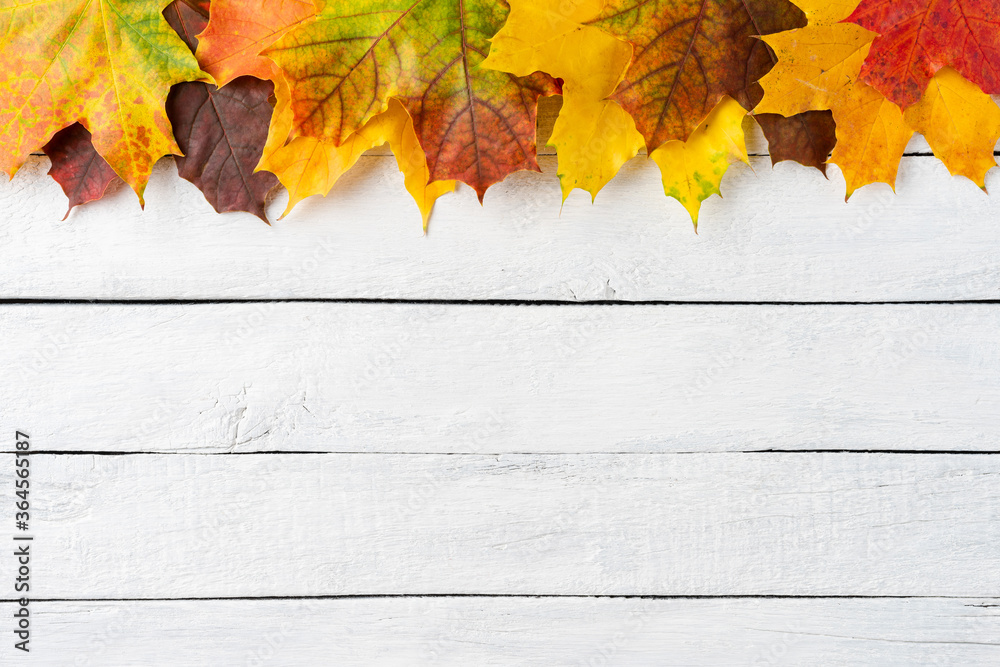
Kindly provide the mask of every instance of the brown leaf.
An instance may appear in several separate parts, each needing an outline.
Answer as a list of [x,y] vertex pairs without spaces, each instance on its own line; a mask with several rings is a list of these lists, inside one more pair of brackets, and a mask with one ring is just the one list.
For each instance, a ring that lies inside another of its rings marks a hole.
[[[185,156],[176,158],[179,175],[197,186],[218,212],[247,211],[267,222],[264,205],[267,196],[279,181],[269,172],[254,172],[262,154],[267,135],[272,109],[268,100],[273,91],[273,83],[250,77],[240,77],[222,88],[198,82],[186,83],[175,86],[168,97],[166,107],[177,142]],[[193,50],[198,46],[194,36],[203,30],[206,24],[205,18],[185,3],[174,2],[165,13],[167,19]]]
[[836,128],[831,111],[808,111],[788,118],[775,114],[759,114],[754,117],[761,128],[768,142],[772,165],[784,160],[792,160],[807,166],[817,167],[825,176],[827,166],[826,162],[836,143]]
[[69,206],[64,221],[75,206],[100,199],[108,190],[111,185],[122,180],[104,159],[94,149],[91,139],[91,133],[81,124],[75,123],[56,133],[43,148],[44,153],[51,159],[51,167],[48,173],[61,187],[69,200]]

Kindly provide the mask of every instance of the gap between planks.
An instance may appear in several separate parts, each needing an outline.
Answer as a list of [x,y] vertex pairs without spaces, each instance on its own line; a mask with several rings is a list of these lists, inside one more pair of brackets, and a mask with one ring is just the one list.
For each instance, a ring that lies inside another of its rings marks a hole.
[[371,305],[486,306],[512,307],[525,306],[901,306],[924,305],[965,305],[969,304],[1000,305],[1000,299],[897,300],[869,301],[801,301],[679,300],[624,300],[588,299],[570,300],[536,299],[424,299],[388,298],[330,298],[308,297],[271,298],[135,299],[21,297],[0,300],[0,305],[75,305],[98,306],[150,306],[215,305],[305,303],[310,304],[348,304]]
[[[484,456],[488,457],[511,456],[562,456],[567,454],[558,452],[505,451],[487,452],[437,452],[322,450],[317,451],[303,450],[200,451],[154,451],[75,450],[71,451],[49,450],[36,450],[20,455],[27,456],[241,456],[280,455],[337,455],[352,456],[356,455],[383,456]],[[858,455],[963,455],[990,456],[1000,454],[1000,450],[913,450],[867,449],[752,449],[748,450],[732,450],[711,452],[695,451],[603,451],[599,453],[614,456],[649,456],[715,454],[835,454]],[[0,454],[15,454],[15,450],[0,450]],[[579,452],[578,455],[586,455],[593,452]]]
[[[998,601],[998,605],[986,604],[974,605],[984,608],[1000,607],[1000,597],[992,596],[945,595],[788,595],[774,594],[710,595],[582,594],[541,594],[519,593],[504,594],[488,593],[396,593],[392,594],[368,594],[261,596],[167,597],[79,598],[58,597],[48,598],[31,598],[31,603],[46,603],[165,602],[259,601],[340,600],[417,599],[514,599],[537,600],[589,599],[622,600],[961,600]],[[19,599],[0,599],[0,603],[16,603]]]

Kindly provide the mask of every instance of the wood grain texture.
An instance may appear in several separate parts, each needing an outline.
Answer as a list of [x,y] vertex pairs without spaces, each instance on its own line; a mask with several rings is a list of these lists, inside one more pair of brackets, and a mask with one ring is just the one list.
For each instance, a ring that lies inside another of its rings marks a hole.
[[[35,456],[31,459],[34,500],[34,595],[39,598],[143,598],[399,594],[648,595],[872,595],[1000,597],[1000,495],[1000,456],[851,454],[475,455],[244,455]],[[0,470],[0,484],[12,489],[12,465]]]
[[[786,162],[772,169],[766,157],[753,158],[753,170],[735,165],[722,183],[725,198],[706,201],[697,235],[680,205],[664,196],[656,166],[644,159],[632,160],[592,205],[586,193],[574,192],[561,209],[554,157],[541,158],[545,174],[518,173],[488,191],[483,208],[468,187],[440,199],[427,236],[422,236],[420,218],[391,157],[369,156],[343,178],[329,197],[304,201],[289,218],[269,227],[247,214],[216,214],[193,185],[178,178],[170,161],[160,163],[147,191],[145,213],[127,189],[76,211],[64,223],[65,197],[45,174],[46,161],[32,160],[11,183],[0,183],[0,204],[6,212],[0,230],[0,298],[326,298],[801,301],[955,300],[1000,298],[1000,204],[967,180],[953,177],[931,156],[904,158],[895,197],[885,184],[863,188],[845,205],[843,179],[833,166],[828,181],[817,171]],[[284,193],[269,208],[274,219],[284,207]],[[994,171],[987,181],[993,191],[1000,186],[1000,173]]]
[[[70,655],[78,667],[141,667],[155,665],[248,665],[318,665],[400,667],[419,665],[533,667],[538,665],[584,667],[647,667],[651,665],[851,666],[910,667],[914,665],[993,666],[1000,660],[1000,620],[995,599],[827,600],[699,600],[414,598],[406,599],[342,599],[338,600],[32,603],[39,637],[31,652],[31,664],[63,666]],[[6,642],[0,656],[13,658]]]
[[3,428],[29,430],[43,450],[69,451],[247,452],[252,451],[383,452],[687,452],[804,449],[996,451],[1000,440],[1000,308],[992,304],[863,306],[515,306],[301,303],[161,305],[10,305],[0,307],[0,366],[9,372],[0,387]]

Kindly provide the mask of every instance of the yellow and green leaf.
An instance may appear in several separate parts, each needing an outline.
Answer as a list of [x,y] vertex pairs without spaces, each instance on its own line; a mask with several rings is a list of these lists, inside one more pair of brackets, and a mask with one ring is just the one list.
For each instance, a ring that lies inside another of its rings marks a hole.
[[95,149],[141,198],[153,165],[162,155],[179,152],[163,106],[171,85],[190,80],[212,80],[200,69],[193,55],[161,15],[170,0],[44,0],[26,3],[15,0],[0,0],[0,149],[0,167],[12,177],[28,156],[42,147],[61,129],[78,121],[90,131]]

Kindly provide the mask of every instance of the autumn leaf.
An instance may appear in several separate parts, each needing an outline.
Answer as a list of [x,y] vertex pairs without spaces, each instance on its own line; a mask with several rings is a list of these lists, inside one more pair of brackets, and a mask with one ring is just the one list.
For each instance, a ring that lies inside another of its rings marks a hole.
[[[263,152],[272,111],[269,101],[273,88],[272,83],[248,76],[239,78],[220,88],[200,82],[183,83],[174,87],[169,94],[166,107],[176,138],[185,156],[175,158],[179,175],[195,185],[218,212],[247,211],[267,222],[264,206],[267,195],[278,183],[278,179],[267,171],[254,172]],[[177,0],[165,12],[167,20],[193,52],[197,46],[196,35],[204,29],[207,19],[189,5]]]
[[837,143],[830,160],[840,167],[846,181],[848,198],[860,186],[879,181],[894,185],[898,164],[912,131],[904,121],[900,109],[858,78],[874,34],[858,26],[838,23],[836,15],[810,11],[822,4],[822,0],[798,0],[812,21],[808,27],[763,37],[777,54],[780,62],[760,81],[766,93],[757,110],[789,116],[805,111],[832,110],[837,130]]
[[388,106],[389,99],[398,98],[412,117],[416,136],[426,155],[430,180],[461,180],[474,188],[481,200],[487,188],[516,169],[538,170],[535,154],[535,119],[538,96],[559,92],[552,78],[538,74],[525,78],[480,68],[490,37],[501,27],[506,10],[502,4],[491,0],[355,0],[351,2],[328,2],[312,21],[295,27],[263,54],[278,62],[290,86],[293,118],[291,137],[305,136],[339,144]]
[[78,121],[93,132],[93,146],[139,195],[140,201],[153,164],[163,155],[179,152],[163,107],[170,86],[183,81],[211,79],[199,69],[194,57],[160,14],[168,3],[164,0],[54,0],[26,3],[15,0],[0,0],[0,71],[0,166],[12,177],[30,153],[45,145],[57,131]]
[[904,118],[910,127],[924,135],[936,156],[944,162],[951,174],[966,176],[984,190],[986,173],[997,165],[993,150],[1000,136],[1000,107],[974,84],[968,81],[949,66],[937,72],[918,103],[905,110]]
[[240,76],[248,75],[273,81],[279,72],[273,61],[260,55],[263,50],[269,47],[294,27],[307,21],[316,14],[316,8],[312,0],[259,0],[255,2],[244,0],[213,0],[208,26],[198,36],[197,57],[203,69],[213,75],[220,87]]
[[848,197],[859,187],[876,181],[894,185],[900,159],[914,129],[921,131],[952,173],[966,176],[983,187],[986,171],[996,164],[990,156],[1000,132],[996,127],[996,105],[972,84],[962,85],[946,70],[940,70],[941,84],[930,87],[925,100],[905,117],[899,107],[861,79],[861,69],[876,34],[852,23],[838,23],[853,9],[843,4],[836,5],[840,14],[820,0],[797,0],[811,18],[809,27],[763,37],[779,56],[779,64],[760,81],[766,93],[757,111],[793,115],[804,111],[831,109],[836,123],[838,140],[831,159],[844,173]]
[[57,132],[43,148],[44,153],[51,159],[51,167],[48,173],[61,187],[69,200],[69,206],[64,221],[74,207],[102,198],[111,185],[121,180],[111,167],[97,152],[92,145],[90,132],[79,123],[74,124]]
[[[589,22],[635,46],[633,62],[613,97],[632,115],[650,150],[669,140],[684,140],[727,95],[747,109],[753,109],[763,94],[757,82],[775,63],[774,55],[757,36],[805,26],[804,14],[787,0],[651,0],[605,0],[602,13]],[[832,117],[817,114],[802,118],[758,117],[768,141],[773,163],[787,158],[825,171],[824,164],[835,137]]]
[[725,96],[731,96],[745,108],[753,108],[761,92],[756,81],[773,66],[774,60],[766,45],[756,36],[804,26],[805,22],[802,12],[787,0],[647,0],[605,0],[603,11],[588,23],[632,44],[634,48],[633,61],[613,96],[633,118],[648,147],[655,148],[670,140],[685,140]]
[[[433,204],[439,196],[454,189],[455,181],[437,181],[430,184],[424,153],[414,134],[412,121],[398,102],[390,102],[390,109],[376,116],[339,146],[331,142],[303,136],[288,140],[293,121],[290,90],[284,76],[274,62],[260,53],[296,25],[306,23],[315,12],[313,3],[294,0],[266,0],[261,3],[250,3],[245,0],[215,0],[208,27],[199,35],[198,55],[205,68],[222,79],[247,74],[273,81],[276,101],[267,142],[257,168],[274,173],[289,192],[289,201],[282,217],[286,216],[301,200],[314,195],[326,195],[342,175],[354,164],[364,151],[389,142],[404,177],[405,186],[417,203],[426,229]],[[266,22],[259,21],[259,13],[273,18]]]
[[351,168],[365,151],[388,142],[396,157],[397,164],[404,175],[405,186],[418,205],[426,228],[436,198],[455,189],[455,181],[429,181],[429,174],[423,153],[418,145],[411,118],[398,100],[391,100],[387,110],[371,119],[340,146],[309,137],[298,137],[266,158],[266,167],[276,174],[289,193],[289,201],[283,216],[288,214],[302,199],[314,195],[326,195],[343,174]]
[[836,126],[832,113],[827,110],[822,111],[806,111],[787,118],[777,114],[758,113],[753,116],[763,133],[768,143],[771,165],[784,161],[795,161],[806,166],[814,167],[826,174],[827,160],[837,143]]
[[593,201],[597,194],[618,172],[622,166],[644,148],[644,142],[631,118],[616,102],[577,92],[576,87],[564,85],[563,107],[554,125],[548,144],[556,148],[558,156],[558,171],[563,201],[575,187],[589,192]]
[[863,0],[845,20],[878,34],[872,44],[870,53],[861,70],[861,78],[904,109],[919,101],[933,76],[943,67],[948,65],[987,94],[1000,94],[1000,0]]
[[737,161],[749,164],[742,125],[746,112],[735,100],[726,96],[686,142],[671,140],[653,152],[649,157],[660,167],[665,193],[679,201],[689,213],[696,228],[701,203],[713,194],[721,194],[719,187],[723,176],[732,162]]
[[414,132],[412,119],[398,100],[390,100],[388,109],[370,120],[340,145],[310,137],[296,137],[286,143],[274,137],[287,137],[291,126],[291,114],[288,108],[288,88],[283,77],[279,77],[277,100],[268,141],[257,169],[273,172],[289,192],[289,200],[282,217],[286,217],[298,203],[309,196],[327,194],[343,174],[355,164],[363,152],[388,142],[395,156],[397,165],[404,176],[404,185],[417,204],[426,231],[434,204],[439,197],[455,189],[456,180],[430,181],[426,157]]
[[627,161],[644,148],[644,142],[629,114],[616,102],[607,99],[622,80],[632,55],[632,46],[584,22],[600,14],[604,0],[585,0],[567,5],[563,0],[512,0],[510,13],[502,29],[493,37],[489,56],[482,66],[526,77],[536,71],[543,71],[562,80],[563,104],[548,143],[558,151],[558,172],[564,201],[574,187],[588,191],[593,199]]
[[[575,186],[595,195],[645,143],[630,115],[616,102],[608,99],[625,77],[633,49],[625,42],[588,23],[597,19],[606,8],[606,0],[586,0],[568,5],[560,0],[514,1],[505,27],[494,37],[490,55],[484,65],[523,76],[540,68],[563,80],[563,105],[549,141],[558,151],[560,180],[564,199]],[[746,112],[733,98],[723,96],[704,122],[682,140],[668,141],[650,154],[661,170],[665,193],[681,202],[696,225],[701,202],[719,189],[722,178],[733,159],[746,160],[741,120]],[[781,118],[775,125],[792,125]]]
[[264,206],[266,198],[279,182],[275,175],[266,171],[253,171],[261,158],[272,110],[268,101],[272,88],[271,83],[251,77],[241,77],[221,88],[201,83],[181,84],[171,91],[167,103],[167,112],[175,128],[175,136],[185,156],[175,158],[179,175],[195,185],[218,212],[247,211],[267,222]]
[[[612,35],[607,33],[607,12],[620,11],[628,3],[591,0],[569,3],[560,0],[512,0],[512,10],[502,30],[495,36],[486,66],[522,76],[539,69],[563,80],[564,103],[549,143],[557,148],[561,183],[564,199],[572,188],[581,187],[595,196],[624,163],[644,146],[655,148],[666,138],[683,141],[728,93],[756,102],[762,94],[754,79],[746,77],[746,69],[762,74],[774,61],[767,48],[754,39],[746,24],[776,28],[801,25],[803,15],[786,2],[758,3],[752,6],[723,2],[697,7],[664,2],[648,15],[635,8],[636,22]],[[834,124],[828,112],[788,119],[772,114],[758,118],[771,145],[772,161],[791,159],[823,169],[834,140]],[[641,105],[632,105],[629,111],[654,115],[674,128],[666,133],[653,129],[640,136],[630,115],[610,97],[622,86],[636,90],[640,84],[628,83],[633,71],[628,69],[633,49],[627,40],[637,41],[637,53],[651,53],[664,48],[677,52],[643,78],[674,103],[642,111]],[[700,71],[698,60],[704,56],[726,64],[720,71]],[[682,169],[666,179],[671,182],[694,177]],[[672,169],[691,161],[671,161]],[[729,41],[713,43],[725,32]],[[689,66],[677,63],[685,57],[691,58]],[[714,141],[724,143],[727,137],[721,133]],[[709,133],[720,125],[711,123]]]

